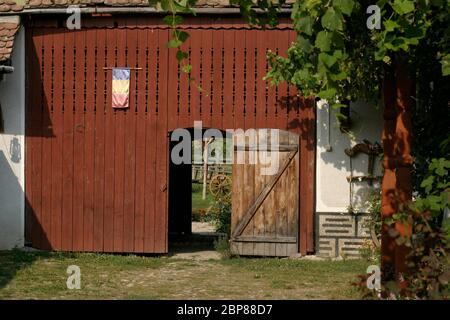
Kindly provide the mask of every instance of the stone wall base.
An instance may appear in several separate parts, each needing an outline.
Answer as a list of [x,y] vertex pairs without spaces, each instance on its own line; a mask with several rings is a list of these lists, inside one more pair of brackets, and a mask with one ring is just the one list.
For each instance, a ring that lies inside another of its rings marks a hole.
[[359,257],[362,244],[370,238],[370,233],[369,229],[365,227],[365,222],[369,217],[365,214],[328,213],[317,212],[315,216],[316,236],[316,255],[323,257],[328,257],[332,258],[341,257]]

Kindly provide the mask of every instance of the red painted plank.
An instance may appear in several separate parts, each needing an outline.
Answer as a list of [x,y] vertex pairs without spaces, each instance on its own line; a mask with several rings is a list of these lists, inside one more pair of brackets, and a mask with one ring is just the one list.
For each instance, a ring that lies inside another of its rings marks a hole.
[[73,31],[75,39],[74,49],[75,65],[73,71],[75,74],[75,83],[73,89],[75,99],[74,104],[74,165],[73,204],[73,251],[81,251],[84,249],[83,244],[83,230],[84,218],[83,214],[84,198],[84,151],[86,124],[85,125],[84,112],[85,104],[84,91],[85,77],[84,79],[85,55],[84,49],[85,43],[85,31]]
[[[289,86],[289,95],[290,101],[289,99],[288,114],[288,126],[289,130],[298,134],[300,133],[300,121],[299,117],[300,113],[300,107],[303,102],[304,104],[303,98],[298,95],[299,92],[295,86]],[[288,34],[289,35],[288,40],[289,47],[291,43],[296,41],[297,34],[293,31],[289,31]]]
[[256,85],[256,127],[261,128],[267,128],[266,115],[267,109],[266,92],[267,82],[263,78],[267,72],[266,64],[267,64],[266,54],[267,46],[267,37],[265,31],[257,31],[256,38],[257,53],[256,70],[256,77],[255,81]]
[[[130,108],[124,113],[125,119],[125,140],[126,138],[125,149],[124,178],[124,244],[123,251],[128,252],[134,252],[134,246],[135,211],[135,191],[136,169],[136,110],[137,106],[136,101],[136,75],[142,71],[132,69],[130,72]],[[127,61],[126,66],[135,68],[136,66],[137,29],[126,29],[126,35]],[[130,19],[130,24],[134,21]]]
[[108,81],[107,74],[102,68],[107,67],[105,50],[106,46],[106,33],[104,29],[96,29],[96,44],[97,52],[95,58],[95,89],[96,93],[95,98],[95,151],[94,158],[94,206],[93,229],[93,250],[100,252],[104,250],[104,218],[105,212],[104,207],[105,169],[105,110],[107,102],[105,98],[106,92],[105,86]]
[[41,71],[43,83],[42,108],[42,166],[42,183],[41,188],[42,196],[42,204],[41,225],[42,229],[41,246],[44,249],[51,249],[51,242],[52,238],[51,229],[51,213],[52,169],[52,138],[53,134],[51,116],[51,110],[53,101],[52,92],[52,57],[53,35],[47,29],[43,33],[43,60],[41,66]]
[[237,128],[244,129],[245,125],[245,106],[244,95],[245,87],[244,79],[245,57],[245,45],[247,33],[246,30],[235,30],[235,51],[236,49],[235,58],[235,91],[234,114],[234,127]]
[[211,91],[212,99],[212,112],[211,127],[221,129],[223,126],[223,74],[223,62],[224,30],[217,30],[213,32],[212,47],[214,51],[213,52],[212,76],[212,87]]
[[[104,167],[105,173],[104,188],[104,199],[105,203],[104,208],[104,227],[103,231],[104,247],[104,251],[109,252],[114,252],[114,211],[115,193],[114,189],[115,167],[115,131],[116,127],[114,110],[112,108],[111,88],[112,80],[112,70],[104,71],[106,79],[106,86],[105,117],[105,154]],[[107,48],[106,57],[106,66],[109,68],[116,66],[115,57],[116,39],[115,30],[106,30],[106,44]]]
[[[300,251],[301,254],[306,254],[307,250],[307,218],[306,214],[308,209],[306,197],[301,196],[299,200],[299,206],[300,210],[299,215]],[[307,195],[307,182],[305,178],[308,174],[305,172],[305,168],[307,165],[307,156],[306,152],[300,152],[300,176],[299,191],[299,195]],[[305,143],[305,139],[301,138],[300,144],[301,146],[301,150],[304,151]]]
[[194,29],[189,31],[191,35],[190,38],[192,48],[191,49],[191,60],[192,70],[191,75],[192,79],[191,84],[191,95],[190,99],[191,113],[192,127],[195,121],[201,121],[201,91],[199,87],[202,83],[200,74],[201,64],[200,47],[201,49],[201,35],[203,31],[195,30]]
[[244,95],[245,93],[245,129],[255,128],[256,114],[256,101],[255,97],[256,93],[256,77],[255,73],[256,69],[256,39],[258,31],[254,30],[246,30],[245,49],[245,90]]
[[[176,50],[170,49],[166,50],[162,49],[165,54],[164,55],[168,57],[168,65],[167,70],[168,84],[167,107],[167,111],[170,115],[168,118],[168,125],[169,131],[175,130],[178,126],[179,110],[178,102],[179,84],[178,78],[179,64],[176,58]],[[163,70],[161,70],[160,77],[162,74]],[[158,80],[160,84],[162,82]],[[161,113],[161,107],[159,111]]]
[[[53,83],[53,104],[52,127],[53,134],[51,147],[52,151],[52,183],[51,198],[52,206],[51,210],[52,220],[52,248],[56,250],[62,250],[62,187],[63,181],[62,177],[63,165],[63,114],[62,110],[63,106],[63,92],[62,88],[63,84],[63,69],[60,67],[54,68]],[[58,32],[53,35],[54,56],[53,61],[54,65],[60,65],[60,62],[63,60],[64,32]]]
[[156,202],[159,195],[159,190],[156,186],[156,159],[157,155],[156,150],[157,144],[155,140],[157,133],[157,115],[153,113],[148,113],[146,121],[146,153],[145,160],[146,158],[145,179],[145,216],[144,227],[145,225],[144,234],[144,252],[155,252],[155,243],[156,215],[161,213],[156,212]]
[[[288,96],[288,87],[286,83],[281,83],[278,87],[277,115],[278,115],[277,119],[278,129],[288,130],[287,119],[287,109],[289,105],[287,101],[289,97]],[[278,42],[277,46],[279,50],[279,55],[283,56],[287,56],[287,51],[289,44],[289,32],[283,31],[276,31],[277,35],[277,42]]]
[[[278,90],[276,86],[271,84],[269,79],[266,84],[268,88],[267,93],[268,94],[267,101],[267,128],[277,128],[277,104],[276,97]],[[269,32],[267,35],[267,39],[268,47],[272,52],[276,52],[277,46],[277,34],[274,32]]]
[[235,69],[234,53],[235,53],[234,49],[235,41],[234,37],[236,31],[232,30],[228,30],[223,32],[224,42],[224,63],[223,68],[224,72],[223,85],[223,129],[232,129],[234,125],[233,121],[234,113],[234,104],[233,106],[234,98],[234,80],[236,76]]
[[158,80],[160,74],[162,71],[160,67],[159,63],[159,58],[161,55],[161,50],[166,50],[163,48],[158,48],[158,29],[151,29],[146,31],[145,35],[147,38],[148,47],[146,49],[146,83],[147,93],[146,112],[156,115],[158,111],[158,101],[160,93],[160,85]]
[[315,209],[314,204],[315,182],[316,150],[316,125],[315,100],[311,98],[307,100],[308,112],[308,125],[307,129],[308,135],[307,147],[306,148],[308,155],[308,159],[307,168],[303,170],[308,171],[305,179],[308,182],[307,187],[306,199],[307,203],[307,210],[305,214],[307,215],[307,252],[314,252],[314,213]]
[[[124,245],[124,175],[125,153],[125,110],[116,109],[114,113],[115,117],[114,123],[115,127],[115,149],[114,156],[115,160],[114,171],[114,191],[115,195],[114,202],[114,252],[123,252],[124,250],[123,243]],[[115,29],[117,57],[117,66],[122,67],[126,66],[125,46],[126,46],[126,29]]]
[[211,120],[212,102],[211,98],[212,90],[212,77],[211,73],[212,61],[212,30],[203,30],[201,34],[202,39],[201,48],[201,63],[202,67],[201,82],[202,89],[201,98],[201,118],[203,122],[203,128],[207,128],[211,127]]
[[173,90],[168,84],[167,73],[164,71],[168,70],[168,49],[165,49],[165,45],[169,38],[168,31],[163,30],[159,30],[158,44],[161,49],[159,61],[160,67],[160,76],[158,80],[160,86],[158,99],[159,109],[158,113],[156,142],[157,146],[156,179],[156,188],[155,235],[155,243],[154,252],[167,252],[167,218],[168,214],[167,207],[168,174],[167,170],[168,154],[168,127],[167,118],[168,120],[167,107],[168,103],[167,96],[173,93],[168,89]]
[[[178,87],[179,87],[178,93],[179,97],[178,105],[179,109],[178,126],[180,128],[188,128],[193,126],[193,121],[192,123],[191,117],[189,101],[189,97],[190,91],[194,88],[190,88],[189,83],[189,74],[182,72],[182,66],[188,64],[190,58],[189,58],[181,62],[180,68],[179,81]],[[189,53],[189,49],[191,45],[190,40],[189,40],[182,46],[182,50]]]
[[156,190],[156,154],[157,148],[156,133],[157,119],[156,104],[157,90],[159,100],[160,88],[159,82],[156,81],[156,77],[161,72],[160,67],[157,63],[161,54],[158,44],[159,34],[157,30],[146,30],[147,43],[146,58],[147,81],[148,93],[147,102],[148,104],[146,116],[146,143],[145,157],[146,161],[145,174],[145,192],[144,241],[144,252],[155,252],[155,223],[157,191]]
[[88,29],[85,31],[86,53],[86,61],[85,65],[86,69],[85,106],[85,131],[84,154],[84,222],[83,228],[84,238],[83,247],[84,251],[94,251],[94,206],[95,184],[95,138],[96,130],[95,123],[96,105],[95,96],[98,92],[94,91],[97,84],[95,76],[99,68],[96,64],[96,48],[97,38],[95,29]]
[[134,248],[135,252],[144,252],[145,218],[145,199],[146,191],[145,187],[146,171],[146,167],[148,164],[146,160],[146,93],[147,61],[146,57],[147,41],[147,37],[146,30],[142,31],[139,31],[137,41],[138,52],[137,55],[137,67],[143,70],[136,73],[137,94],[136,103],[137,110],[136,129],[136,179],[135,202],[134,240]]
[[73,250],[73,182],[74,178],[73,174],[74,156],[73,140],[74,138],[74,122],[73,118],[74,114],[73,108],[74,108],[73,90],[74,84],[74,77],[73,73],[74,67],[74,56],[73,52],[74,42],[74,33],[68,31],[64,33],[64,45],[65,49],[63,53],[64,60],[63,65],[65,73],[64,79],[63,109],[64,107],[63,142],[63,186],[62,225],[62,249],[68,251]]

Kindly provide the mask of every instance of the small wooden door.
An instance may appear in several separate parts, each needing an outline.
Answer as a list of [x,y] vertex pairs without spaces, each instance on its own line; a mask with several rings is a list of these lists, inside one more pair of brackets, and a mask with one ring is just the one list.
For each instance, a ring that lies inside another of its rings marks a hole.
[[234,148],[233,176],[231,239],[231,249],[234,254],[264,256],[288,256],[299,252],[298,247],[299,169],[299,135],[280,130],[272,129],[259,129],[252,132],[240,133],[235,133],[233,138]]

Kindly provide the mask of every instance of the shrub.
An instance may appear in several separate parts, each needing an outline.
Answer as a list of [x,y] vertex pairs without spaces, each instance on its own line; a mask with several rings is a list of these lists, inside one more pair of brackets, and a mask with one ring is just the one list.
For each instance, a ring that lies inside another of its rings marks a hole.
[[425,179],[421,183],[424,196],[415,200],[404,208],[403,212],[396,213],[386,223],[392,226],[398,222],[412,226],[412,236],[402,236],[392,227],[390,233],[398,245],[404,245],[410,248],[410,252],[406,259],[409,272],[404,276],[408,285],[406,289],[401,291],[391,283],[388,290],[391,295],[407,298],[430,299],[450,299],[450,219],[444,215],[450,202],[450,180],[448,172],[450,168],[450,160],[440,158],[431,160]]
[[[406,286],[401,288],[395,281],[386,282],[381,289],[383,296],[399,299],[450,299],[450,219],[444,215],[450,203],[450,181],[448,172],[450,168],[450,160],[442,158],[431,160],[425,179],[421,183],[423,192],[421,197],[404,206],[401,211],[393,215],[391,219],[386,219],[385,223],[390,226],[389,231],[390,236],[394,238],[397,245],[404,245],[411,248],[406,258],[406,264],[409,270],[404,276]],[[394,227],[396,222],[412,226],[412,236],[401,236]],[[358,285],[363,291],[366,298],[369,292],[365,286],[365,276],[360,276],[361,281]]]
[[219,239],[214,242],[214,247],[217,252],[219,252],[219,253],[223,260],[224,259],[228,259],[232,257],[232,255],[230,247],[230,242],[228,238],[229,237],[220,237]]
[[359,251],[361,258],[374,263],[379,263],[380,261],[380,257],[381,253],[380,248],[375,245],[372,240],[367,239],[365,240],[364,240],[359,250]]
[[380,189],[369,194],[369,195],[364,205],[367,207],[368,218],[363,225],[364,227],[368,228],[370,232],[371,240],[364,241],[361,247],[360,251],[361,257],[369,261],[379,262],[380,258],[380,244],[382,224],[381,217],[381,198]]
[[217,232],[223,233],[230,237],[231,227],[231,202],[227,199],[217,199],[213,208],[210,213],[211,217],[211,220],[215,226]]
[[192,211],[192,221],[199,222],[204,222],[209,220],[210,218],[207,209],[197,209]]

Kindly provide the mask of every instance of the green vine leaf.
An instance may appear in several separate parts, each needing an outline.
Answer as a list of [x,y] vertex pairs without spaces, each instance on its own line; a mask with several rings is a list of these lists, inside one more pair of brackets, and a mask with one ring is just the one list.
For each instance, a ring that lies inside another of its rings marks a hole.
[[400,25],[395,21],[389,20],[387,20],[383,22],[385,29],[387,32],[391,32],[400,27]]
[[184,65],[182,67],[182,72],[187,74],[191,73],[192,69],[192,65],[188,64]]
[[183,18],[180,16],[172,15],[168,15],[163,18],[163,21],[168,25],[172,27],[174,27],[182,23],[183,22]]
[[433,186],[434,180],[434,176],[429,176],[429,177],[423,180],[420,186],[425,189],[425,192],[428,193],[430,192]]
[[338,30],[343,30],[343,21],[342,23],[343,18],[341,12],[337,9],[330,7],[322,17],[321,20],[322,27],[331,31]]
[[450,54],[448,54],[442,57],[440,62],[442,66],[442,74],[445,76],[449,76],[450,74]]
[[319,56],[319,60],[323,63],[329,68],[331,68],[337,61],[338,60],[337,56],[334,55],[330,55],[326,53],[320,53]]
[[331,101],[334,101],[335,99],[336,91],[337,93],[336,89],[332,88],[329,89],[320,91],[318,94],[318,97]]
[[181,61],[188,58],[188,53],[180,50],[178,50],[176,54],[176,57],[178,61]]
[[310,53],[312,51],[313,47],[310,41],[304,37],[300,35],[297,37],[297,41],[301,48],[303,50],[308,53]]
[[177,39],[183,43],[189,38],[189,34],[187,32],[178,30],[174,30],[172,36]]
[[169,48],[176,48],[180,47],[183,43],[183,42],[177,39],[172,39],[168,41],[166,45],[168,49]]
[[335,8],[339,8],[342,12],[344,14],[348,16],[350,16],[353,10],[355,3],[353,0],[335,0],[333,1],[333,5]]
[[331,46],[332,35],[330,32],[326,31],[320,31],[317,35],[315,43],[315,47],[319,48],[322,51],[329,51]]
[[394,0],[394,4],[393,2],[392,7],[394,10],[394,11],[401,15],[407,14],[413,11],[414,11],[415,7],[414,1],[412,0]]
[[295,25],[296,30],[301,33],[303,32],[308,35],[311,36],[313,32],[312,28],[313,26],[313,22],[311,17],[307,16],[306,17],[300,18],[298,21]]

